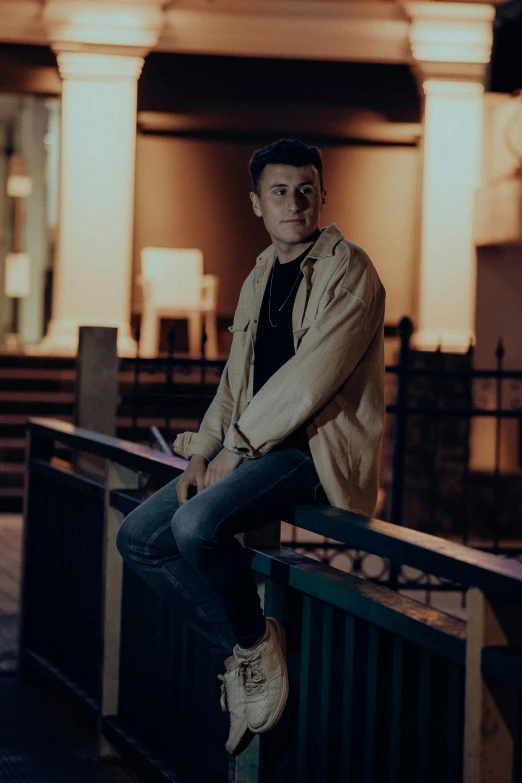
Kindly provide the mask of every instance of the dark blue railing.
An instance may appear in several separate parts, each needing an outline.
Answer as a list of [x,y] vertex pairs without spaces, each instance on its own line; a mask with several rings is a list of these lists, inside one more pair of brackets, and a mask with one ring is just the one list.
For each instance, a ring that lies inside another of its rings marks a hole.
[[[264,612],[279,617],[287,631],[290,699],[278,728],[258,738],[235,760],[225,754],[226,716],[220,713],[216,663],[185,617],[157,597],[138,577],[123,568],[113,540],[120,521],[146,496],[144,476],[164,483],[184,469],[186,461],[56,421],[30,420],[29,428],[24,550],[23,607],[20,663],[23,674],[43,676],[72,697],[95,721],[102,756],[117,748],[155,780],[273,783],[320,783],[332,781],[417,783],[479,781],[488,773],[499,783],[520,780],[520,723],[512,717],[522,715],[522,663],[519,652],[522,565],[385,522],[359,517],[336,508],[297,506],[294,521],[300,527],[459,583],[468,587],[468,622],[415,602],[397,593],[278,546],[270,549],[250,548],[251,564],[263,587]],[[55,458],[55,441],[72,450],[70,463]],[[91,473],[72,467],[85,452],[90,456]],[[96,476],[96,458],[105,461]]]

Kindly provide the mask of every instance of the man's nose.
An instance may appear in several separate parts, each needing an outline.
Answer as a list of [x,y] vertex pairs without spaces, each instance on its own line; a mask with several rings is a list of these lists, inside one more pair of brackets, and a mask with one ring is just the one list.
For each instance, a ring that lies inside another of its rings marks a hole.
[[305,206],[306,200],[303,195],[299,191],[289,196],[288,208],[291,212],[295,212],[302,209]]

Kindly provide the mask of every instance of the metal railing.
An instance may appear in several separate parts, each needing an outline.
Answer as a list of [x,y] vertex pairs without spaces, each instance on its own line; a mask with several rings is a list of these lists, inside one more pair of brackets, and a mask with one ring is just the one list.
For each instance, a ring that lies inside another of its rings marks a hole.
[[[522,463],[511,476],[501,469],[503,438],[502,421],[516,421],[522,432],[522,371],[504,370],[504,350],[500,340],[495,355],[495,369],[474,369],[474,348],[461,355],[414,351],[411,346],[412,322],[404,317],[398,325],[386,327],[386,337],[398,337],[399,345],[396,364],[386,366],[388,426],[386,430],[381,477],[384,500],[380,513],[384,519],[430,533],[457,538],[480,549],[522,559],[522,537],[520,527],[522,512]],[[171,441],[175,433],[175,418],[186,415],[194,418],[192,429],[196,429],[213,397],[225,361],[205,359],[206,336],[203,329],[200,360],[174,356],[175,333],[172,328],[168,333],[168,355],[151,359],[124,359],[121,366],[131,367],[134,374],[133,390],[121,396],[121,402],[132,408],[134,439],[138,439],[140,414],[154,405],[164,418],[163,435]],[[298,541],[294,534],[284,543],[328,563],[338,561],[340,553],[354,574],[365,574],[364,555],[337,542]],[[430,601],[432,591],[460,590],[459,586],[449,584],[444,580],[429,580],[424,574],[411,576],[383,561],[379,575],[369,577],[386,586],[420,591]],[[471,461],[471,441],[473,423],[489,418],[495,421],[491,447],[491,471],[474,471]],[[164,376],[164,382],[156,384],[162,391],[150,392],[143,380],[144,373]],[[190,378],[190,389],[183,394],[175,392],[178,386],[186,387]]]
[[[284,548],[250,549],[252,568],[264,582],[264,613],[278,617],[286,625],[290,696],[283,718],[273,732],[259,736],[237,760],[225,755],[226,717],[220,712],[215,661],[177,609],[164,603],[136,576],[124,568],[115,547],[116,530],[124,516],[145,498],[141,479],[145,474],[163,483],[177,476],[186,461],[50,419],[29,421],[20,664],[22,673],[44,676],[67,694],[96,722],[100,755],[110,755],[112,745],[127,755],[153,779],[199,783],[203,781],[246,783],[326,783],[349,780],[364,783],[476,783],[487,774],[498,783],[521,780],[522,682],[521,636],[522,564],[388,523],[363,518],[329,506],[295,508],[295,525],[355,547],[468,586],[468,622],[461,620]],[[104,473],[97,476],[81,473],[55,455],[55,443],[104,461]]]
[[[213,398],[219,380],[226,363],[225,359],[207,359],[205,346],[207,339],[206,330],[202,325],[201,358],[191,358],[175,355],[176,343],[176,336],[174,328],[170,328],[167,335],[167,352],[165,356],[145,357],[140,356],[140,329],[135,330],[135,337],[138,348],[136,358],[122,358],[119,365],[122,371],[128,370],[132,372],[132,390],[121,393],[119,403],[120,412],[125,410],[131,417],[131,439],[137,442],[143,439],[143,429],[140,425],[140,420],[151,410],[159,414],[165,438],[170,441],[176,431],[174,418],[192,416],[199,424]],[[180,393],[176,390],[178,385],[186,389]],[[146,440],[152,441],[146,429]]]

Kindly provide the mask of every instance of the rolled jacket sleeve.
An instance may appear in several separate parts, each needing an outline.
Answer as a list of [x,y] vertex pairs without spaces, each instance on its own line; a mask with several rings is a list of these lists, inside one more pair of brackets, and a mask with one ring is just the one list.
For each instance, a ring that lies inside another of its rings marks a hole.
[[[173,451],[186,459],[196,454],[201,454],[209,461],[215,457],[223,447],[223,440],[231,422],[234,406],[234,399],[229,380],[229,367],[238,361],[237,350],[233,343],[229,358],[224,367],[216,393],[201,422],[198,432],[185,432],[178,434],[173,445]],[[234,317],[235,320],[238,313],[246,309],[247,293],[251,284],[252,274],[250,274],[243,283]]]
[[200,454],[210,461],[216,456],[223,447],[223,440],[232,417],[233,399],[228,376],[228,360],[221,375],[217,391],[203,418],[198,432],[185,432],[178,434],[173,445],[173,450],[183,458],[188,459],[195,454]]
[[365,265],[358,265],[354,275],[347,272],[338,286],[332,299],[320,313],[303,337],[294,356],[275,372],[253,398],[237,422],[231,423],[224,439],[224,448],[250,458],[257,458],[268,452],[310,418],[329,401],[348,378],[363,356],[378,329],[383,328],[385,291],[377,276]]

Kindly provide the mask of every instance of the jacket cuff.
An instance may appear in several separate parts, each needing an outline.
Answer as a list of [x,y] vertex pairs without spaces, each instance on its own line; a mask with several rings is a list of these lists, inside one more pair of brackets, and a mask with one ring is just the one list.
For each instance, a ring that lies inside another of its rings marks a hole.
[[230,451],[242,456],[245,456],[249,458],[257,458],[263,455],[262,451],[253,447],[243,434],[236,423],[229,426],[223,442],[223,447]]
[[173,449],[177,454],[186,459],[190,459],[193,455],[198,454],[202,455],[209,461],[215,457],[223,447],[219,440],[211,436],[196,432],[184,432],[177,435],[173,445]]

